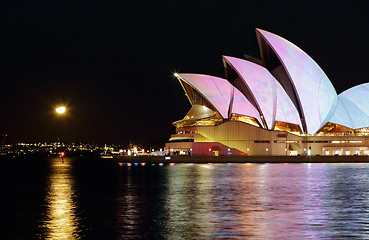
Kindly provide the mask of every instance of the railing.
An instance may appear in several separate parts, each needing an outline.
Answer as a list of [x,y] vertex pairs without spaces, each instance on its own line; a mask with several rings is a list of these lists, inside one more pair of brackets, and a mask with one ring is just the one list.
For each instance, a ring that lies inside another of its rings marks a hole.
[[174,137],[194,137],[195,133],[184,133],[182,134],[173,134],[172,133],[171,138]]

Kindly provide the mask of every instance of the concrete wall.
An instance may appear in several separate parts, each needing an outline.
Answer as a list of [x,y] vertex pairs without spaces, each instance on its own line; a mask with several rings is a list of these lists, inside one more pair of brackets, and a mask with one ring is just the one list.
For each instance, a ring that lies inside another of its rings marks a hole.
[[[273,131],[270,131],[241,122],[229,121],[217,126],[198,127],[195,137],[195,142],[202,142],[212,140],[212,141],[221,143],[231,148],[234,148],[248,155],[286,155],[286,143],[274,143],[274,141],[285,141],[286,139],[289,141],[295,141],[300,140],[298,136],[289,133]],[[269,143],[255,143],[255,141],[269,141]]]

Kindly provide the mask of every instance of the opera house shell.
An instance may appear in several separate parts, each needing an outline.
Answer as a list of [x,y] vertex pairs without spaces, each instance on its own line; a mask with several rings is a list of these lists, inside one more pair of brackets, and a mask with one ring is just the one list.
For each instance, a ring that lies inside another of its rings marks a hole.
[[256,29],[256,33],[259,46],[261,59],[245,55],[245,59],[223,56],[223,61],[225,72],[225,78],[199,74],[175,74],[192,106],[184,118],[173,123],[176,128],[176,133],[172,134],[166,146],[167,153],[173,155],[191,155],[204,156],[215,155],[326,155],[369,155],[369,96],[369,83],[356,86],[338,94],[328,77],[315,61],[302,50],[287,40],[267,31]]

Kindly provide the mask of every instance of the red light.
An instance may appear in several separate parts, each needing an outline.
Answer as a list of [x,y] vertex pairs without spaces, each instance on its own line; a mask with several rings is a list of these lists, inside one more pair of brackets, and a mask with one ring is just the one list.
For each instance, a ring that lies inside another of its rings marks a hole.
[[211,151],[211,148],[209,148],[209,151]]
[[175,163],[171,163],[168,165],[173,166],[175,165]]
[[285,151],[287,151],[287,148],[285,148]]
[[63,152],[61,152],[61,156],[64,156],[66,154]]

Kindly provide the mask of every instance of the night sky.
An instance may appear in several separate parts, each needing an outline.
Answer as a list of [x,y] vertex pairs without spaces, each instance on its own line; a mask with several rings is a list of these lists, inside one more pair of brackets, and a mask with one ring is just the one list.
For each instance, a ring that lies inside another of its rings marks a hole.
[[[15,0],[0,2],[0,63],[1,95],[0,141],[7,132],[6,143],[60,140],[124,144],[132,142],[141,144],[168,140],[175,129],[171,122],[181,119],[190,108],[190,104],[177,80],[173,78],[173,72],[210,74],[224,78],[222,54],[242,58],[244,54],[260,57],[254,28],[260,28],[284,37],[308,53],[326,73],[339,93],[358,84],[368,82],[369,30],[369,1],[321,1],[293,1],[289,3],[273,1],[176,1],[172,0],[158,1],[119,0],[111,1],[19,1]],[[69,106],[68,115],[57,117],[53,108],[62,104]]]

